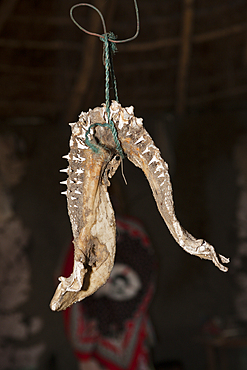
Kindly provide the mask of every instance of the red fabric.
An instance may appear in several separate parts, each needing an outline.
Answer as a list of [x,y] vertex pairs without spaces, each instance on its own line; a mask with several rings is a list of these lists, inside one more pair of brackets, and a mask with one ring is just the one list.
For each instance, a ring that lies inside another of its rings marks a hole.
[[[87,314],[87,304],[96,305],[100,304],[100,298],[89,297],[64,311],[64,319],[66,332],[72,344],[72,347],[76,356],[80,360],[87,360],[93,357],[109,370],[137,370],[140,362],[148,364],[149,360],[149,352],[146,343],[148,335],[148,327],[149,321],[147,312],[150,301],[153,295],[154,285],[153,279],[150,277],[150,283],[145,285],[141,296],[136,304],[135,310],[129,311],[129,315],[124,322],[124,326],[115,339],[109,335],[101,332],[99,324],[100,319],[97,315],[89,317]],[[150,253],[150,241],[141,224],[130,218],[117,219],[117,228],[119,236],[126,232],[130,241],[129,251],[132,247],[132,243],[141,243],[144,255],[146,252],[146,263],[152,264],[152,259]],[[74,254],[73,247],[73,243],[71,243],[63,268],[63,275],[67,277],[70,275],[73,269],[73,260]],[[121,309],[121,302],[111,303],[110,299],[104,298],[102,309],[109,310],[109,315],[111,315],[111,305]],[[119,243],[116,248],[122,248],[123,253],[126,247],[126,253],[129,253],[127,247]],[[138,272],[138,266],[135,265],[135,272]],[[128,308],[128,302],[123,304]],[[139,260],[137,255],[134,260]],[[108,306],[103,306],[105,301]],[[116,261],[122,262],[121,258]],[[140,269],[142,264],[140,262]]]

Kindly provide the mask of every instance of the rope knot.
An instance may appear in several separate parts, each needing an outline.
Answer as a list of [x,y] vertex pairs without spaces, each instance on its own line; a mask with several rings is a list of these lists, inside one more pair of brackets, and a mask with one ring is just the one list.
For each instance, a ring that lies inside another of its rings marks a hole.
[[117,36],[112,32],[108,32],[108,33],[103,34],[100,36],[100,40],[104,43],[104,49],[105,51],[106,44],[110,45],[110,49],[113,54],[115,54],[117,51],[117,47],[115,42],[114,44],[114,40],[117,40]]

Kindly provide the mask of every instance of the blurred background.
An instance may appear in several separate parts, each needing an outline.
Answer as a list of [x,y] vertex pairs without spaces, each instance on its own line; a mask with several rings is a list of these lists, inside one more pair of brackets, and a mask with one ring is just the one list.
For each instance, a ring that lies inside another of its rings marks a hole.
[[[143,117],[145,126],[169,164],[177,216],[182,225],[196,237],[206,239],[219,253],[231,258],[228,273],[221,272],[212,263],[186,254],[174,241],[159,213],[144,174],[126,159],[123,164],[128,186],[124,184],[120,173],[115,174],[122,186],[127,213],[141,220],[151,239],[159,264],[156,290],[150,312],[155,331],[153,354],[154,363],[180,361],[186,370],[226,369],[247,370],[247,135],[247,0],[139,0],[140,33],[137,39],[129,43],[119,45],[114,60],[120,103],[124,106],[135,106],[135,117]],[[65,175],[58,171],[68,163],[61,157],[69,152],[70,122],[76,121],[79,114],[104,102],[104,67],[102,63],[102,43],[98,38],[84,34],[70,21],[69,10],[76,2],[71,0],[1,0],[0,7],[0,277],[0,369],[75,370],[77,364],[65,334],[61,314],[50,310],[49,304],[54,292],[62,261],[72,237],[65,198],[59,193],[65,189],[59,182],[65,180]],[[104,14],[108,31],[112,31],[121,39],[131,37],[137,28],[133,0],[91,0]],[[99,17],[93,9],[79,8],[73,12],[78,22],[90,31],[103,33]]]

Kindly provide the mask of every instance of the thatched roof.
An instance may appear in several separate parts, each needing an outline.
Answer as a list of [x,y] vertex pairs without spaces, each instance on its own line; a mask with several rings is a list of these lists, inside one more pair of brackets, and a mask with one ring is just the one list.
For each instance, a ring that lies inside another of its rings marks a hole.
[[[114,61],[121,105],[134,105],[138,111],[156,109],[184,114],[187,110],[194,109],[246,105],[247,89],[247,0],[138,0],[141,30],[138,38],[133,42],[119,45]],[[59,119],[75,120],[80,111],[101,104],[104,100],[104,68],[102,62],[102,43],[98,38],[86,35],[74,25],[69,16],[70,7],[77,2],[70,0],[2,0],[0,6],[0,69],[1,73],[0,96],[0,115],[4,121],[23,119],[34,123],[44,119],[53,122]],[[135,32],[136,24],[134,6],[132,0],[91,0],[93,4],[101,10],[105,17],[108,30],[114,32],[121,39],[132,36]],[[99,16],[92,9],[78,8],[74,13],[80,23],[86,28],[96,32],[102,32]]]

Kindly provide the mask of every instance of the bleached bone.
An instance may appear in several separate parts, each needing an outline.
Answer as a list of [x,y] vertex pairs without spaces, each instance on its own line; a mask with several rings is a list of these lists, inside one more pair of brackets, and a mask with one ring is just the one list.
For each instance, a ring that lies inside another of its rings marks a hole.
[[[109,180],[114,174],[120,163],[120,157],[116,154],[115,143],[111,132],[107,127],[99,125],[108,121],[104,103],[102,107],[98,107],[86,113],[82,112],[78,122],[71,124],[72,134],[70,141],[70,151],[68,155],[69,167],[64,171],[68,173],[68,186],[67,193],[68,210],[74,238],[74,265],[73,272],[69,278],[59,277],[60,283],[50,304],[51,310],[62,310],[92,294],[107,281],[114,263],[116,236],[114,213],[109,198],[107,190]],[[204,240],[195,238],[182,228],[175,215],[170,178],[167,164],[162,158],[159,150],[148,133],[143,126],[142,119],[134,117],[134,107],[124,108],[113,100],[110,109],[111,118],[117,130],[118,138],[125,154],[136,166],[141,168],[147,177],[160,213],[177,243],[187,252],[198,257],[211,260],[221,271],[227,271],[227,267],[220,263],[228,263],[229,259],[217,254],[212,246]],[[96,145],[100,141],[99,152],[95,152],[85,144],[85,134],[91,125],[96,123],[100,124],[90,130],[89,139]]]

